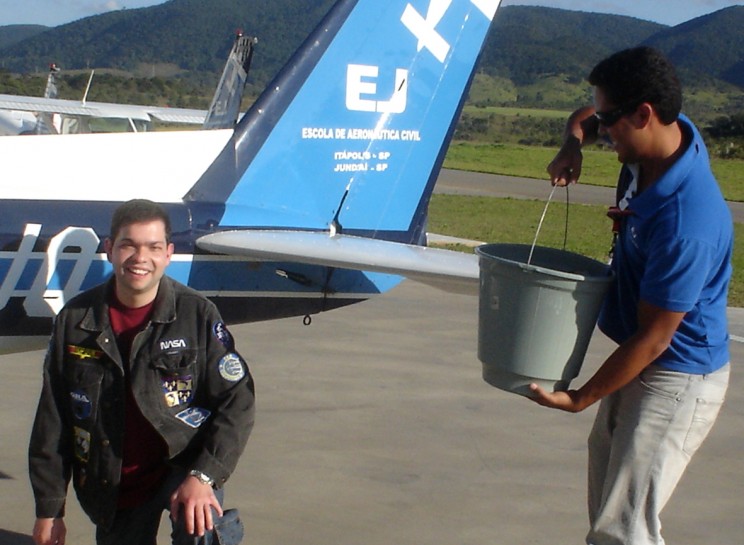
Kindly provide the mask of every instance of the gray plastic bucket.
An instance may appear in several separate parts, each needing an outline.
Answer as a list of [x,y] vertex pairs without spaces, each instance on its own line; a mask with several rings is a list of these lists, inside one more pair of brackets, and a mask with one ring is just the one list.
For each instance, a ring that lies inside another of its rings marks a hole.
[[578,375],[607,289],[612,278],[608,265],[585,256],[557,249],[535,246],[530,260],[531,245],[511,244],[486,244],[475,249],[479,256],[480,282],[478,356],[483,365],[483,377],[486,382],[498,388],[523,395],[530,395],[529,384],[536,383],[549,391],[566,390],[571,380]]

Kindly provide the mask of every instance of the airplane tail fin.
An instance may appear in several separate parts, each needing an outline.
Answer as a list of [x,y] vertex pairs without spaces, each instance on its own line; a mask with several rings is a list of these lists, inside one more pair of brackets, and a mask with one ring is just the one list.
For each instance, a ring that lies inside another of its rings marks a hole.
[[427,205],[474,72],[475,64],[500,0],[339,0],[243,118],[223,152],[184,198],[188,202],[211,203],[211,228],[319,230],[417,244],[424,241]]
[[44,98],[51,98],[53,99],[58,97],[58,91],[56,83],[56,76],[59,71],[59,69],[55,63],[51,63],[50,67],[44,94]]
[[238,119],[243,93],[247,81],[247,77],[252,59],[254,46],[258,41],[254,38],[238,33],[225,65],[219,82],[202,128],[210,129],[233,128]]
[[[34,131],[35,134],[55,134],[59,133],[59,127],[55,120],[55,114],[47,112],[37,112],[37,122]],[[58,96],[58,90],[56,82],[56,77],[59,69],[54,62],[50,66],[44,94],[44,98],[56,99]]]

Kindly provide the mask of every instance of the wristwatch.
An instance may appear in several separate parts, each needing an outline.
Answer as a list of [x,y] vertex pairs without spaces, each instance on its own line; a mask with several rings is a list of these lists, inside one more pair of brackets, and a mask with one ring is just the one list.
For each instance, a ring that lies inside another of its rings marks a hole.
[[206,474],[198,470],[190,470],[189,475],[196,477],[202,484],[206,484],[212,486],[214,485],[214,480]]

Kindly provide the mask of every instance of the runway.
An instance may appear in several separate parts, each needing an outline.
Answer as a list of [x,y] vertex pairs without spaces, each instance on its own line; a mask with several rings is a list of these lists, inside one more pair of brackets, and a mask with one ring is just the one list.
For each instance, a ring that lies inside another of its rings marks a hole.
[[[239,507],[246,527],[245,543],[268,545],[387,545],[391,543],[419,545],[546,545],[582,543],[586,531],[585,496],[585,443],[595,408],[573,415],[547,410],[515,395],[495,389],[481,380],[481,367],[477,357],[477,297],[446,294],[409,280],[375,300],[316,316],[308,327],[298,318],[232,327],[240,350],[250,362],[257,384],[257,424],[249,445],[226,489],[226,507]],[[736,364],[742,359],[742,344],[732,344],[734,368],[730,394],[716,427],[694,460],[664,515],[666,541],[673,545],[740,544],[743,529],[744,495],[740,493],[744,464],[744,390]],[[0,401],[4,417],[0,423],[0,545],[30,545],[34,513],[26,466],[26,446],[40,383],[41,351],[1,359]],[[93,545],[93,529],[72,498],[68,508],[68,545]],[[602,334],[595,334],[578,385],[595,369],[612,348]],[[166,528],[162,530],[159,543],[168,543]]]
[[[444,169],[440,173],[434,192],[446,194],[475,195],[507,198],[531,199],[543,201],[547,200],[551,189],[546,173],[545,180]],[[578,183],[568,186],[568,192],[569,202],[609,206],[614,205],[614,188],[595,186]],[[744,223],[744,203],[738,202],[728,202],[732,215],[733,221],[737,223]],[[565,200],[565,196],[561,196],[560,200]]]

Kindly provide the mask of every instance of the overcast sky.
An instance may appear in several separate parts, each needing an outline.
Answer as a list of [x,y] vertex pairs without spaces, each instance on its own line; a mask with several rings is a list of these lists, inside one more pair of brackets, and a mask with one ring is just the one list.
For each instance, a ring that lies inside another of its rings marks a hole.
[[[503,0],[501,5],[536,5],[583,11],[608,13],[626,15],[670,25],[675,25],[711,12],[734,5],[744,5],[744,1],[720,0]],[[11,24],[38,24],[54,26],[70,22],[85,17],[119,9],[132,9],[164,3],[164,0],[0,0],[0,26]]]

